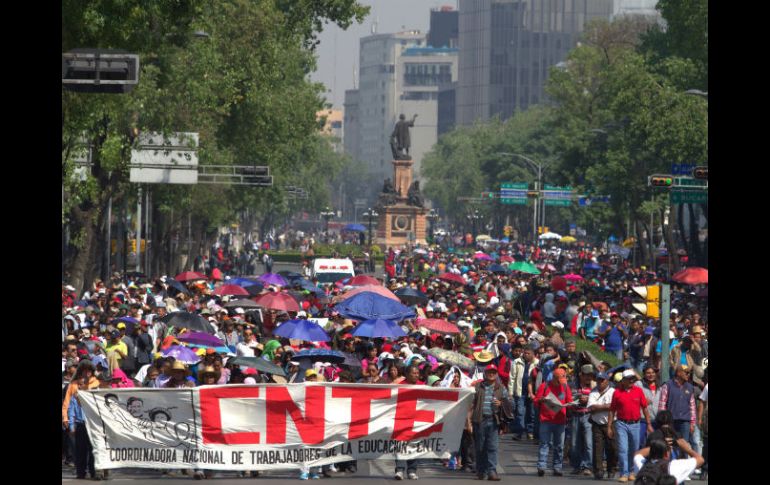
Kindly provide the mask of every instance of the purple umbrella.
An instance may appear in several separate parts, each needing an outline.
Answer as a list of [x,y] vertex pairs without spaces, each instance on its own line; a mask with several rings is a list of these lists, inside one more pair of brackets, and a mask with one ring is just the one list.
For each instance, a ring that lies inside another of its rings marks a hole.
[[199,332],[190,332],[176,338],[180,341],[191,344],[197,344],[209,346],[214,347],[218,347],[224,345],[223,341],[215,336],[207,333]]
[[306,320],[294,320],[280,325],[272,334],[287,338],[313,342],[324,341],[329,341],[330,337],[317,323]]
[[288,282],[280,275],[271,273],[266,273],[262,275],[257,279],[266,285],[271,285],[284,287],[285,286],[289,286]]
[[180,345],[173,345],[161,353],[165,357],[174,357],[178,361],[182,362],[186,364],[195,364],[201,360],[199,356],[195,352],[188,348]]

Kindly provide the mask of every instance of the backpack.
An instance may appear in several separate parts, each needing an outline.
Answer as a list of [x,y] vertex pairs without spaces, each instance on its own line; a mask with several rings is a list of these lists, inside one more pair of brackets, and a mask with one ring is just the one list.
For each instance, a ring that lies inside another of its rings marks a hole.
[[634,482],[634,485],[654,485],[658,484],[660,479],[669,475],[668,468],[670,462],[667,460],[659,460],[654,462],[648,459],[639,471]]

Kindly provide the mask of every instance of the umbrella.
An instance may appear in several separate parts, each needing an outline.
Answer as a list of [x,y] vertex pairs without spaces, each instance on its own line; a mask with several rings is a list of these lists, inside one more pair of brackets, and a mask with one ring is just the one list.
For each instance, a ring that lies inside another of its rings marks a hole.
[[530,274],[536,274],[534,275],[540,274],[540,271],[531,263],[524,261],[518,261],[509,265],[509,269],[513,271],[517,271]]
[[184,272],[177,275],[174,279],[179,282],[183,282],[199,280],[204,280],[209,279],[205,275],[197,272]]
[[507,255],[500,257],[500,262],[503,263],[511,263],[515,261],[513,257]]
[[359,323],[351,333],[353,336],[362,337],[375,338],[379,337],[384,338],[396,339],[400,337],[406,336],[406,334],[401,327],[391,320],[375,319],[373,320],[367,320]]
[[486,261],[494,261],[494,258],[482,252],[476,252],[474,255],[474,259],[476,259]]
[[[297,361],[301,359],[307,359],[314,362],[318,361],[336,363],[340,364],[346,361],[346,357],[345,353],[339,351],[328,349],[305,349],[295,354],[292,360]],[[357,365],[360,366],[360,361]]]
[[211,274],[210,279],[214,281],[223,281],[224,277],[220,269],[218,268],[214,268],[211,272]]
[[311,282],[305,279],[299,279],[297,280],[292,280],[291,283],[293,287],[299,286],[303,290],[313,293],[318,294],[325,294],[324,290],[320,289]]
[[180,328],[186,328],[207,333],[213,334],[214,330],[209,322],[200,315],[182,311],[168,314],[159,320],[169,325]]
[[171,288],[175,289],[176,291],[184,294],[189,296],[190,294],[189,290],[182,284],[179,282],[175,280],[171,279],[167,279],[165,283]]
[[547,232],[539,236],[539,239],[544,240],[556,239],[560,239],[563,237],[562,236],[556,233],[551,232]]
[[359,224],[349,224],[345,226],[344,226],[343,230],[345,231],[358,232],[364,232],[367,230],[366,229],[363,225]]
[[364,275],[359,275],[349,279],[347,285],[353,286],[376,285],[381,285],[380,281],[370,276]]
[[568,281],[573,282],[583,281],[585,279],[581,276],[576,274],[570,274],[564,275],[563,278]]
[[556,271],[556,267],[553,265],[549,263],[543,263],[545,264],[541,264],[537,265],[537,268],[544,271],[549,271],[553,272]]
[[697,267],[690,267],[676,273],[671,278],[673,281],[690,285],[703,284],[708,284],[708,269]]
[[400,321],[406,318],[412,318],[416,316],[415,312],[411,309],[403,305],[399,302],[375,293],[369,291],[360,293],[341,302],[335,306],[335,310],[344,316],[348,318],[359,320],[366,320],[379,318]]
[[126,324],[126,333],[129,334],[134,330],[135,325],[139,324],[139,321],[134,318],[130,317],[124,317],[117,319],[118,322],[122,322]]
[[586,264],[583,266],[584,271],[598,271],[602,269],[600,265],[594,262],[590,262]]
[[409,287],[399,289],[394,294],[404,303],[409,305],[422,304],[428,301],[428,296],[416,289]]
[[219,338],[208,333],[200,332],[189,332],[177,337],[180,342],[203,345],[213,347],[219,347],[224,345],[224,342]]
[[230,295],[243,296],[249,296],[249,292],[242,287],[234,284],[227,284],[219,287],[215,289],[212,293],[218,296]]
[[285,371],[279,366],[260,357],[237,356],[227,362],[244,367],[253,368],[259,371],[273,375],[286,376]]
[[289,283],[281,276],[277,274],[271,273],[265,273],[257,279],[265,285],[265,286],[270,285],[279,286],[283,287],[284,286],[289,286]]
[[571,236],[565,236],[560,239],[561,244],[562,243],[573,243],[577,241],[577,240],[575,237]]
[[291,312],[298,312],[299,308],[298,304],[288,293],[282,293],[270,292],[253,299],[262,307],[273,310]]
[[461,276],[453,273],[444,273],[440,275],[437,278],[443,281],[456,283],[458,284],[465,285],[466,283],[465,279]]
[[[330,337],[317,323],[307,320],[294,320],[284,323],[277,327],[272,334],[282,337],[312,342],[329,341]],[[295,324],[285,325],[290,322],[298,322]]]
[[256,282],[258,283],[244,287],[250,296],[256,296],[261,294],[264,289],[264,285],[260,282]]
[[442,319],[430,318],[418,318],[416,321],[416,325],[438,333],[451,334],[455,334],[460,332],[459,328],[454,324]]
[[193,364],[198,363],[201,359],[194,351],[187,347],[179,345],[173,345],[160,353],[165,357],[172,357],[176,360],[182,362],[186,364]]
[[362,367],[361,360],[354,354],[346,352],[340,352],[345,356],[345,360],[340,365],[345,365],[349,367]]
[[485,234],[481,234],[476,237],[476,241],[487,241],[492,239],[490,235]]
[[249,299],[238,299],[236,300],[231,300],[224,304],[223,307],[228,309],[235,308],[241,308],[245,309],[252,308],[258,308],[261,306],[253,300]]
[[494,273],[501,274],[506,274],[510,271],[508,269],[500,264],[493,264],[488,267],[487,270]]
[[237,285],[245,288],[246,287],[254,285],[260,283],[257,281],[249,278],[237,277],[239,278],[234,278],[227,281],[227,284],[232,285]]
[[465,370],[472,370],[475,366],[475,362],[471,359],[457,352],[436,347],[428,349],[427,354],[435,357],[439,361],[453,366],[457,366]]
[[401,301],[397,295],[396,295],[390,290],[378,284],[376,285],[366,285],[355,288],[341,295],[334,297],[333,302],[336,303],[346,300],[361,293],[368,292],[376,293],[377,294],[393,300],[399,302]]
[[282,270],[276,274],[280,275],[288,281],[293,282],[292,280],[304,279],[302,274],[286,270]]

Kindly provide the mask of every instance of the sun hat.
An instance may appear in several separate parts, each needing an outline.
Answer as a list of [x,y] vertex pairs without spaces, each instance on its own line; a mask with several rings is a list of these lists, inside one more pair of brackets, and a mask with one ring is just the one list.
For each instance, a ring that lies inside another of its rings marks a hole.
[[490,351],[486,350],[481,350],[483,351],[475,352],[473,355],[474,359],[478,362],[480,363],[484,363],[489,362],[494,359],[495,356]]
[[204,381],[204,377],[209,374],[213,374],[218,381],[221,376],[221,371],[217,371],[213,366],[205,366],[198,370],[198,382],[201,383]]

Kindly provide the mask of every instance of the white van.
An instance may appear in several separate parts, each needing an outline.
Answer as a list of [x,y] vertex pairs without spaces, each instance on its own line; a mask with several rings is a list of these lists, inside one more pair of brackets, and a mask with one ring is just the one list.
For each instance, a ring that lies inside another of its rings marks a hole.
[[315,259],[313,265],[311,278],[317,278],[319,283],[334,283],[342,279],[355,276],[354,265],[350,259],[346,258],[344,259]]

